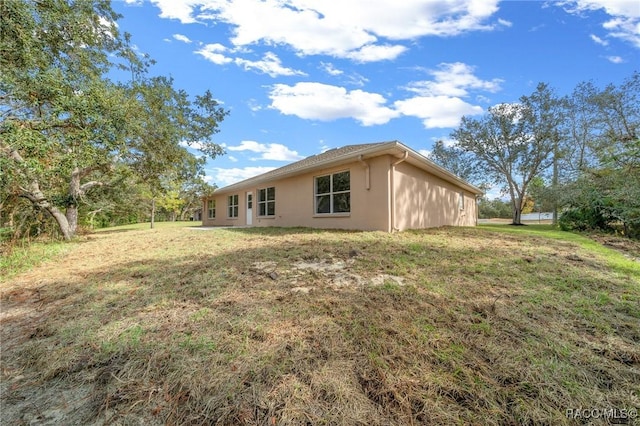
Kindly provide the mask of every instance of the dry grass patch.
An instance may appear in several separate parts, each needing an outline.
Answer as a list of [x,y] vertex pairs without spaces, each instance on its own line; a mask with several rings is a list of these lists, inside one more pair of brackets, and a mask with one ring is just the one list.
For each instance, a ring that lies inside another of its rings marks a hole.
[[160,229],[96,233],[75,244],[63,256],[0,283],[2,310],[2,418],[10,424],[53,422],[69,424],[343,424],[390,425],[421,424],[571,424],[564,410],[579,407],[640,409],[640,266],[611,250],[595,248],[583,241],[534,228],[513,234],[490,228],[462,229],[449,228],[393,234],[292,229],[217,229],[208,232],[169,227]]

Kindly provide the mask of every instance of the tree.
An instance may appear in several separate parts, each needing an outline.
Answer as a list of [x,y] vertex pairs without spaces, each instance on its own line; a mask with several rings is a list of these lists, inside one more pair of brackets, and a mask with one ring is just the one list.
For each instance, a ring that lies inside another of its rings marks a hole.
[[76,232],[78,202],[93,188],[102,183],[91,179],[93,172],[108,169],[112,164],[111,160],[119,151],[126,127],[127,100],[123,88],[103,78],[109,66],[108,54],[120,55],[123,51],[115,26],[104,22],[114,22],[117,17],[106,1],[68,3],[60,0],[33,2],[2,2],[1,11],[3,32],[1,36],[0,111],[2,115],[0,126],[0,154],[4,173],[8,173],[10,177],[6,185],[8,192],[27,199],[36,207],[47,212],[56,220],[65,239],[70,239]]
[[180,214],[180,220],[184,221],[189,216],[194,216],[196,212],[202,208],[202,201],[203,197],[211,195],[217,187],[206,182],[201,175],[193,179],[183,183],[180,193],[180,197],[183,201],[182,208]]
[[562,199],[565,211],[560,220],[561,226],[565,229],[599,229],[610,230],[622,227],[623,234],[636,237],[640,234],[640,73],[636,72],[618,87],[612,84],[606,86],[602,91],[589,84],[581,84],[576,90],[577,95],[587,106],[572,104],[572,108],[587,109],[592,112],[589,116],[589,124],[585,126],[585,138],[588,142],[589,159],[578,172],[576,178],[565,183],[562,187]]
[[151,194],[151,227],[154,226],[156,198],[165,196],[165,202],[169,202],[168,193],[177,188],[184,182],[194,179],[201,174],[204,161],[193,156],[187,151],[185,146],[195,146],[211,158],[224,153],[223,148],[209,139],[218,132],[218,125],[228,113],[218,105],[209,90],[202,96],[196,96],[195,101],[191,103],[186,91],[173,89],[173,80],[165,77],[155,77],[150,79],[134,84],[132,90],[139,103],[138,113],[130,119],[136,123],[135,135],[131,140],[132,147],[127,156],[127,160],[143,183],[147,185]]
[[541,176],[536,176],[531,181],[528,188],[527,196],[533,203],[533,211],[548,212],[552,211],[556,204],[556,198],[552,190]]
[[457,146],[467,152],[473,153],[477,158],[480,165],[494,181],[505,184],[511,200],[513,225],[520,225],[522,212],[528,187],[532,179],[548,168],[552,162],[552,154],[560,138],[560,125],[562,118],[560,111],[561,102],[546,84],[540,83],[534,93],[520,98],[520,104],[502,104],[490,107],[488,113],[479,119],[463,117],[459,128],[452,133],[452,137],[457,140]]
[[479,211],[479,218],[481,219],[502,218],[506,219],[512,216],[511,210],[510,203],[497,198],[490,200],[485,197],[480,198],[478,203]]
[[[222,153],[222,147],[209,140],[226,114],[208,91],[191,102],[185,92],[173,90],[173,80],[160,78],[140,82],[147,67],[128,46],[128,37],[121,37],[114,22],[120,17],[111,8],[108,0],[82,1],[41,0],[0,2],[2,29],[0,33],[0,161],[3,201],[17,197],[29,200],[36,208],[46,212],[55,219],[64,238],[71,239],[77,231],[79,207],[98,188],[105,185],[120,162],[139,171],[148,167],[144,174],[148,181],[169,166],[188,164],[191,160],[173,162],[179,155],[183,160],[189,155],[178,143],[198,144],[203,153],[212,157]],[[110,70],[123,67],[129,69],[136,80],[127,85],[111,81],[107,77]],[[168,111],[170,118],[163,121],[159,116]]]

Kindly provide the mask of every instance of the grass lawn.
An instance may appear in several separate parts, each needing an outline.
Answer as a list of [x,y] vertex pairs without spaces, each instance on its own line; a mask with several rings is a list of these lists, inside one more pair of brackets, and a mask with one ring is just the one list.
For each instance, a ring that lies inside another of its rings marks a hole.
[[570,409],[640,410],[640,261],[581,236],[557,231],[545,226],[512,227],[503,225],[411,231],[396,234],[271,228],[196,230],[185,223],[147,229],[148,225],[113,228],[81,237],[34,266],[9,273],[5,264],[0,265],[0,314],[2,353],[0,424],[72,424],[371,425],[460,424],[494,425],[583,424],[586,420],[567,418]]

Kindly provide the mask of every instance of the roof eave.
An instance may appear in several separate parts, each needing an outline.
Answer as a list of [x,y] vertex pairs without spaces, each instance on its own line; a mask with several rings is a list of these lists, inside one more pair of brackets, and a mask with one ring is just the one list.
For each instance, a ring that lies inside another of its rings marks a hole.
[[331,158],[317,163],[307,168],[288,171],[278,174],[272,174],[267,176],[259,175],[219,189],[215,191],[216,195],[237,191],[248,188],[254,187],[262,183],[282,179],[355,161],[359,159],[366,159],[386,154],[393,155],[403,154],[405,152],[409,152],[409,158],[414,159],[411,163],[445,180],[455,184],[477,195],[483,194],[482,190],[469,183],[433,162],[426,157],[410,148],[398,141],[392,141],[383,143],[351,153],[338,158]]
[[321,161],[313,165],[303,169],[298,169],[278,174],[272,174],[268,176],[260,175],[226,186],[215,191],[215,194],[222,194],[236,191],[252,187],[265,182],[282,179],[310,172],[335,166],[353,161],[361,156],[366,157],[380,152],[396,146],[400,142],[392,141],[351,153],[338,158],[332,158]]

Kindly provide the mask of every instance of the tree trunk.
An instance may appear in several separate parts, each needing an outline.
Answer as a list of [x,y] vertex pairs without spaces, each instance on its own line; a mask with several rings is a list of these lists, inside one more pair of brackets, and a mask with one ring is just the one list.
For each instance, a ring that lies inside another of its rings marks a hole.
[[513,214],[513,220],[512,224],[515,225],[519,225],[523,224],[521,222],[522,208],[517,206],[515,206]]
[[79,168],[75,167],[71,174],[69,184],[69,197],[68,204],[66,208],[66,216],[68,224],[72,234],[75,235],[77,229],[78,217],[77,199],[82,195],[80,183],[81,177],[81,172]]
[[77,205],[72,205],[67,207],[65,216],[67,220],[68,227],[72,235],[75,235],[77,231],[78,219],[78,209]]
[[155,197],[153,197],[152,200],[151,209],[151,213],[150,228],[152,229],[154,228],[155,218],[155,212],[156,208],[155,203]]
[[[518,191],[515,185],[512,181],[508,181],[509,189],[511,199],[513,216],[512,225],[521,225],[521,216],[522,212],[524,195],[520,195],[520,191]],[[521,193],[524,194],[524,192]]]
[[557,199],[558,177],[559,172],[558,167],[558,153],[557,140],[554,145],[553,172],[552,180],[553,198],[553,202],[552,223],[555,227],[558,223],[558,204]]
[[524,195],[520,195],[519,193],[514,193],[512,200],[513,212],[513,218],[512,225],[521,225],[521,218],[523,207]]
[[23,189],[21,196],[30,200],[36,206],[48,212],[56,221],[65,240],[70,240],[73,238],[75,231],[69,226],[69,222],[66,216],[55,206],[48,201],[40,189],[38,183],[34,181],[29,186],[28,190]]

